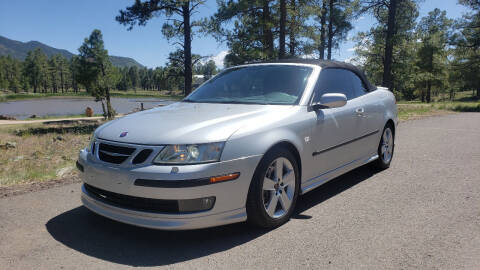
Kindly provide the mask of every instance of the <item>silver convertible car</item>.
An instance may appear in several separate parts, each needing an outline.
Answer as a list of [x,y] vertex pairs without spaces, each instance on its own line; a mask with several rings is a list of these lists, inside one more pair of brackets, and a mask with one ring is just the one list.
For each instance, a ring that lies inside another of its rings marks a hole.
[[169,230],[195,229],[245,221],[258,226],[270,228],[283,224],[291,217],[299,196],[346,172],[370,162],[381,169],[388,168],[393,156],[397,110],[394,95],[386,89],[372,86],[361,71],[352,65],[333,61],[303,60],[288,61],[243,65],[227,69],[206,82],[180,102],[132,114],[104,124],[95,131],[90,146],[80,151],[77,166],[82,173],[82,199],[84,206],[96,213],[114,220],[139,226]]

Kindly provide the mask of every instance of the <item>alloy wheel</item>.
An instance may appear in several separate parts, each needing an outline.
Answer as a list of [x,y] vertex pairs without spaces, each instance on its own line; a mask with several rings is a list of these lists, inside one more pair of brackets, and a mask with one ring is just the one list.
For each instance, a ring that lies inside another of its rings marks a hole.
[[296,185],[295,184],[295,172],[292,163],[287,159],[283,157],[279,157],[272,162],[269,166],[263,181],[263,203],[267,214],[271,217],[276,219],[284,216],[290,210],[295,192]]
[[389,163],[392,157],[393,151],[393,135],[391,130],[388,126],[384,131],[382,136],[381,155],[382,161],[385,163]]

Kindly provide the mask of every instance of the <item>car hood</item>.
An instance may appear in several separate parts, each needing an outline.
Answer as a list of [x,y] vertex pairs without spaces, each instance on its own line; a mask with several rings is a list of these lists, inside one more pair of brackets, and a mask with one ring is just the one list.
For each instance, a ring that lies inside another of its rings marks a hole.
[[[98,128],[94,135],[98,138],[120,142],[142,144],[186,144],[216,142],[226,141],[233,133],[242,127],[248,125],[256,125],[260,126],[268,119],[272,117],[279,119],[294,106],[276,105],[227,104],[199,103],[178,102],[170,105],[132,114],[107,123]],[[123,132],[127,132],[126,136],[120,137]]]

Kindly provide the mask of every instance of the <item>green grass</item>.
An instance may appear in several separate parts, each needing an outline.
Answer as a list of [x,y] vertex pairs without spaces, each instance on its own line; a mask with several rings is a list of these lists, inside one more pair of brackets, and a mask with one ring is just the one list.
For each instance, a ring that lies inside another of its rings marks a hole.
[[[31,99],[54,98],[92,98],[90,94],[84,91],[81,91],[77,93],[72,92],[62,93],[30,93],[32,92],[24,93],[16,93],[9,91],[2,91],[0,94],[0,102],[22,100]],[[131,98],[152,98],[173,99],[177,100],[183,98],[180,91],[173,92],[165,91],[151,91],[139,90],[135,91],[131,90],[127,91],[114,90],[110,92],[112,97]]]
[[398,108],[399,118],[402,120],[406,120],[423,116],[426,116],[442,114],[456,112],[480,112],[480,102],[466,102],[452,101],[446,102],[422,103],[414,101],[412,102],[406,102],[398,102]]
[[113,90],[110,94],[114,97],[135,98],[143,97],[148,98],[158,98],[173,99],[178,100],[183,98],[183,97],[180,92],[171,92],[171,95],[169,95],[165,94],[170,92],[168,91],[147,91],[143,90],[131,91],[132,90],[127,91]]
[[[57,179],[70,178],[76,174],[75,163],[77,159],[79,149],[87,146],[93,129],[90,124],[81,126],[77,124],[71,125],[58,125],[45,127],[43,124],[28,124],[30,125],[0,126],[0,145],[10,141],[16,143],[16,147],[9,149],[0,149],[0,187],[33,182],[39,182]],[[65,173],[60,174],[61,170]]]
[[[70,114],[68,115],[61,115],[41,116],[33,118],[27,118],[20,121],[38,120],[47,120],[52,119],[52,120],[56,119],[71,118],[83,118],[88,117],[84,114]],[[103,114],[94,114],[93,117],[99,117],[103,116]]]
[[59,93],[17,93],[5,92],[0,94],[0,102],[3,101],[14,101],[18,100],[35,99],[47,98],[58,97],[75,97],[80,98],[82,97],[87,98],[91,96],[87,93],[86,92],[72,93],[63,93],[65,94]]
[[406,120],[423,116],[433,115],[434,114],[439,113],[438,110],[429,105],[415,104],[398,104],[398,116],[400,120]]

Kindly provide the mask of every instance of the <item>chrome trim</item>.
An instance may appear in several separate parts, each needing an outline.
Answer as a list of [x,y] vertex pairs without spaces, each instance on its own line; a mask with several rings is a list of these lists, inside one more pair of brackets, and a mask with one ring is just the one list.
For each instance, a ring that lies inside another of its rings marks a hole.
[[348,141],[325,149],[320,151],[316,151],[312,153],[312,156],[315,156],[323,153],[337,148],[354,142],[365,138],[378,133],[380,131],[378,130],[369,133],[353,139]]
[[103,150],[100,150],[98,151],[111,156],[124,157],[129,157],[130,155],[125,154],[115,153]]
[[[152,164],[154,159],[166,145],[153,145],[139,144],[119,142],[115,141],[102,139],[97,137],[94,143],[95,152],[93,156],[95,162],[100,164],[107,165],[110,167],[133,168],[139,167],[146,164]],[[117,146],[135,148],[135,151],[130,155],[121,154],[115,153],[110,153],[109,151],[101,150],[104,153],[108,155],[113,155],[125,157],[128,156],[128,158],[123,162],[119,164],[112,163],[103,161],[99,157],[100,147],[98,146],[102,143]],[[153,151],[148,158],[144,162],[136,164],[132,163],[133,159],[144,149],[150,149]]]

